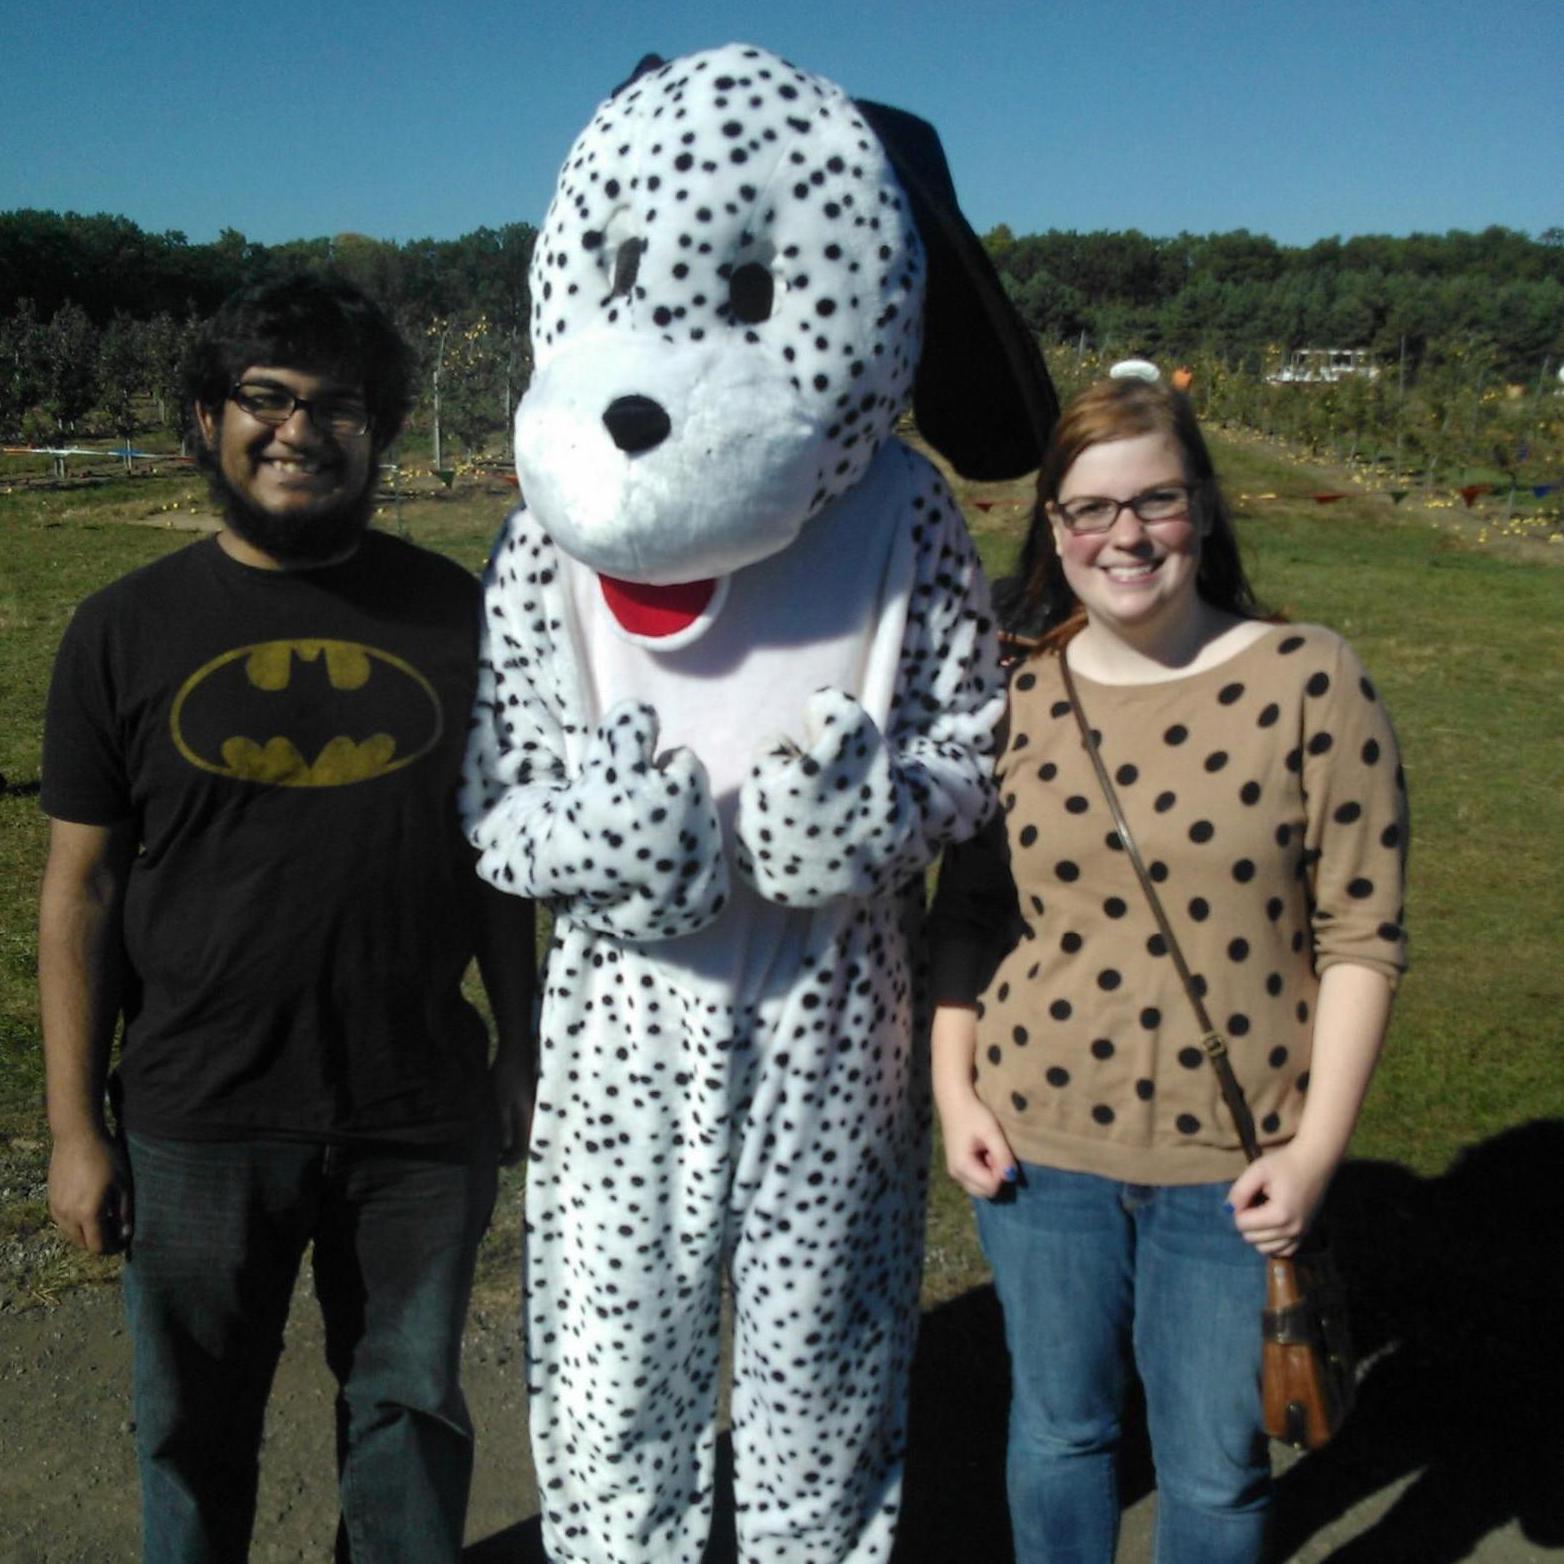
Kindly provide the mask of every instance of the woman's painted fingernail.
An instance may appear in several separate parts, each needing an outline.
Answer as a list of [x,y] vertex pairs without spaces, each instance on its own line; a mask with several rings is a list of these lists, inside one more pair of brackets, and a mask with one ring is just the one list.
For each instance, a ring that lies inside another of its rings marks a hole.
[[1234,1212],[1236,1208],[1230,1201],[1223,1201],[1223,1209],[1230,1214]]
[[1016,1166],[1012,1165],[1005,1169],[1002,1176],[1005,1182],[1012,1183],[1016,1182],[1018,1175],[1018,1170]]

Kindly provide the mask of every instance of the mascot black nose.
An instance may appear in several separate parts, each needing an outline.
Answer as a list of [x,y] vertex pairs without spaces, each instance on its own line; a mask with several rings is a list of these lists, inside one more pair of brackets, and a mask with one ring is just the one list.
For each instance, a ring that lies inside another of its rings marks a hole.
[[671,430],[671,422],[667,413],[659,403],[643,395],[628,395],[614,400],[602,415],[604,423],[617,447],[628,454],[636,454],[653,449],[667,437]]

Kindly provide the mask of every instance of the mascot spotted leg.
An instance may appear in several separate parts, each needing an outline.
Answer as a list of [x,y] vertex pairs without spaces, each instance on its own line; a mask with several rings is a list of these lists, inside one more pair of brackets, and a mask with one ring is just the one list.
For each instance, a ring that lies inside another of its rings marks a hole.
[[1054,406],[1046,375],[959,214],[933,131],[912,117],[864,103],[760,50],[738,45],[643,69],[601,106],[569,155],[532,260],[534,379],[517,415],[517,466],[525,502],[508,520],[487,572],[485,654],[462,807],[488,880],[553,907],[526,1206],[527,1383],[546,1544],[556,1564],[698,1563],[710,1528],[722,1274],[731,1274],[735,1313],[734,1448],[738,1537],[744,1559],[802,1564],[884,1560],[894,1538],[921,1257],[928,1109],[909,949],[926,867],[946,844],[974,833],[992,806],[987,750],[1002,707],[984,584],[958,511],[935,468],[890,434],[911,399],[924,435],[972,477],[1014,476],[1035,466]]

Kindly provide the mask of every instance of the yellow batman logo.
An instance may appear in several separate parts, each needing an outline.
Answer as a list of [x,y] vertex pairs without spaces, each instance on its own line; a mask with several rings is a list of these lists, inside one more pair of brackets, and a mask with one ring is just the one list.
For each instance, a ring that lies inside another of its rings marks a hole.
[[410,764],[433,749],[443,730],[443,713],[435,689],[415,667],[389,652],[352,642],[324,639],[278,640],[235,648],[206,663],[186,680],[176,695],[170,717],[171,736],[181,756],[200,769],[237,780],[291,787],[335,787],[385,776]]

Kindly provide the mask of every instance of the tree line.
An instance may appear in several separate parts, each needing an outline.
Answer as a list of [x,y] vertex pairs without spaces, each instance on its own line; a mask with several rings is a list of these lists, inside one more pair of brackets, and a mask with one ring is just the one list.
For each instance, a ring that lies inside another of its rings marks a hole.
[[[452,240],[383,241],[354,233],[264,246],[230,228],[209,244],[193,244],[181,233],[149,234],[124,217],[17,211],[0,214],[0,434],[43,441],[104,432],[129,438],[149,426],[182,432],[178,387],[180,358],[202,322],[233,288],[300,266],[328,268],[362,285],[391,311],[421,356],[425,394],[416,418],[475,450],[503,428],[530,372],[528,267],[536,232],[528,223],[481,229]],[[1248,231],[1155,238],[1135,231],[1017,235],[1000,224],[983,240],[1025,323],[1045,342],[1108,358],[1139,352],[1165,359],[1214,361],[1259,379],[1295,347],[1367,349],[1399,386],[1454,370],[1486,384],[1536,384],[1564,359],[1564,228],[1534,238],[1505,228],[1402,237],[1371,235],[1292,248]]]
[[1407,364],[1414,375],[1427,363],[1476,354],[1507,380],[1527,382],[1548,358],[1556,368],[1564,354],[1564,229],[1551,228],[1536,239],[1503,227],[1403,237],[1372,235],[1292,247],[1246,231],[1156,239],[1135,231],[1083,233],[1057,231],[1018,237],[1002,224],[986,235],[984,242],[1025,322],[1047,342],[1083,341],[1103,351],[1184,358],[1210,353],[1259,373],[1274,367],[1293,349],[1306,347],[1367,349],[1385,366]]
[[426,428],[437,418],[446,436],[472,451],[508,424],[508,412],[530,375],[528,270],[536,230],[526,223],[479,229],[453,240],[422,239],[399,243],[350,234],[263,246],[230,229],[208,244],[191,244],[182,233],[149,234],[124,217],[24,210],[0,214],[0,435],[44,444],[98,433],[130,438],[152,427],[177,438],[188,433],[179,391],[183,354],[219,303],[235,289],[299,268],[327,269],[362,286],[391,312],[420,359],[424,392],[415,418]]

